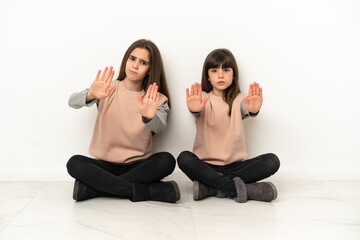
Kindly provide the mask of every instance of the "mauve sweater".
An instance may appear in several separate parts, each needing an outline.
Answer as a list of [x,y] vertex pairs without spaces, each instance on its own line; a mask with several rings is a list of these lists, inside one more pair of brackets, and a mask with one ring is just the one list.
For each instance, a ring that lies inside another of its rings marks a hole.
[[166,126],[166,117],[170,110],[167,104],[167,97],[160,93],[159,107],[153,119],[149,123],[141,115],[139,109],[138,94],[144,95],[144,91],[138,92],[130,91],[124,86],[123,81],[114,80],[111,84],[117,88],[107,97],[101,100],[97,99],[85,104],[86,95],[88,89],[82,92],[73,94],[69,100],[69,105],[74,108],[79,108],[83,106],[90,106],[95,103],[99,103],[98,109],[98,113],[89,150],[90,154],[99,159],[115,163],[124,164],[128,164],[138,160],[147,159],[152,153],[152,132],[161,133]]
[[214,165],[227,165],[237,161],[245,160],[247,156],[245,134],[243,123],[243,118],[250,114],[247,111],[242,99],[248,95],[244,93],[239,93],[233,103],[231,116],[228,115],[229,107],[222,97],[216,96],[209,92],[210,93],[203,92],[203,98],[208,97],[208,99],[202,112],[196,116],[196,120],[197,131],[193,147],[193,151],[201,160]]

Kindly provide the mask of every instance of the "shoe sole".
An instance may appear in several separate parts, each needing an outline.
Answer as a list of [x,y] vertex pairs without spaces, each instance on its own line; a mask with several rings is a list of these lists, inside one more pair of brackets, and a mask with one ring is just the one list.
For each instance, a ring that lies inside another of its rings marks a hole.
[[79,186],[80,182],[77,180],[75,180],[73,192],[73,199],[77,201],[77,192],[78,194]]
[[198,181],[194,181],[193,184],[193,199],[196,201],[200,200],[199,199],[199,183]]
[[174,181],[170,181],[170,182],[174,187],[176,195],[176,200],[174,201],[176,201],[180,200],[181,196],[180,190],[177,183]]
[[277,198],[277,194],[278,196],[277,190],[274,184],[270,182],[265,182],[270,185],[274,193],[274,196],[272,200],[275,200]]

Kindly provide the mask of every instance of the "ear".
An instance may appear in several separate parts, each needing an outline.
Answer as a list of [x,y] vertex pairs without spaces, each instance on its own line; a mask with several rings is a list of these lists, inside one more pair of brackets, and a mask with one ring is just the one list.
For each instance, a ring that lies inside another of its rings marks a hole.
[[150,75],[150,69],[147,73],[147,75]]

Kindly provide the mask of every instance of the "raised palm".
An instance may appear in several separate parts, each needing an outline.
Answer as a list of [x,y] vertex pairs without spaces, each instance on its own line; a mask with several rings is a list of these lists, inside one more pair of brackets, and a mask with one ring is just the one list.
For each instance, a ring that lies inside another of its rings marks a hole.
[[105,68],[100,78],[101,70],[99,70],[95,79],[89,91],[89,93],[92,97],[100,99],[107,97],[115,87],[116,86],[110,86],[114,74],[113,67],[110,67],[109,71],[108,72],[108,67],[105,67]]
[[244,98],[245,104],[248,111],[252,113],[257,113],[260,109],[262,105],[263,99],[262,92],[262,88],[259,87],[259,83],[254,82],[253,84],[250,84],[249,89],[248,96]]
[[158,87],[156,83],[149,85],[147,92],[143,98],[141,95],[138,96],[140,113],[141,115],[149,120],[150,120],[155,116],[157,109],[159,105],[159,96]]
[[204,107],[206,102],[207,102],[208,98],[202,99],[202,92],[201,85],[197,83],[193,84],[192,83],[191,90],[190,94],[189,91],[188,87],[186,90],[187,102],[188,109],[192,112],[200,112],[202,111]]

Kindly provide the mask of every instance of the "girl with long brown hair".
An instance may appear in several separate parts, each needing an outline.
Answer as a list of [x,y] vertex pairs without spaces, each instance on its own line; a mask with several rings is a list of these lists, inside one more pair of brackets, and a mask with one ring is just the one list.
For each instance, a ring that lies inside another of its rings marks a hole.
[[152,140],[153,134],[160,134],[166,127],[166,122],[170,109],[170,98],[166,82],[166,78],[160,53],[156,45],[148,40],[142,39],[133,43],[126,52],[122,61],[118,78],[113,81],[114,69],[106,67],[103,72],[99,70],[91,87],[81,92],[75,93],[70,96],[69,105],[74,108],[89,107],[96,103],[98,107],[98,112],[89,151],[94,158],[78,155],[71,157],[67,164],[67,169],[69,173],[75,180],[73,195],[74,200],[79,201],[97,197],[116,197],[127,198],[133,201],[142,201],[149,200],[175,203],[181,197],[176,181],[164,182],[160,180],[172,173],[176,164],[173,156],[167,152],[152,153]]
[[180,168],[193,182],[193,194],[194,200],[200,200],[212,196],[231,198],[242,203],[248,200],[271,201],[277,198],[277,189],[271,182],[257,182],[274,174],[280,166],[279,158],[274,154],[270,153],[246,160],[247,156],[243,120],[248,117],[257,115],[263,103],[262,89],[257,82],[250,85],[248,94],[241,93],[238,81],[239,76],[236,61],[232,53],[226,49],[216,49],[209,54],[204,62],[201,85],[197,83],[193,84],[190,91],[186,88],[187,102],[188,108],[195,117],[197,131],[193,148],[193,152],[185,151],[180,154],[177,160]]

